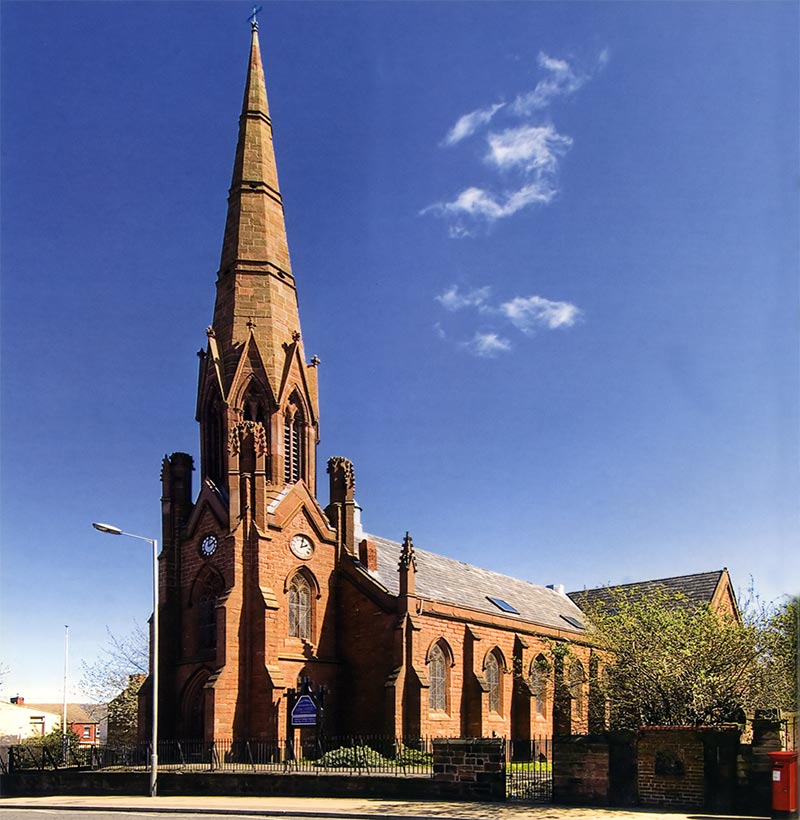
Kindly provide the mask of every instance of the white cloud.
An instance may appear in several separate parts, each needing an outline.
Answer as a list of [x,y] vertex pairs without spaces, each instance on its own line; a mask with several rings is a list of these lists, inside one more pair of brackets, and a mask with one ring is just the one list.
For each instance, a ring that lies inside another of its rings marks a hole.
[[484,304],[490,293],[490,287],[486,286],[481,288],[474,289],[466,293],[461,293],[457,285],[453,285],[441,294],[435,297],[445,309],[452,312],[469,307],[478,307]]
[[[512,215],[526,206],[536,203],[545,204],[550,202],[557,193],[556,188],[547,179],[541,178],[529,183],[516,190],[497,195],[482,189],[473,187],[464,190],[452,202],[438,203],[423,210],[423,214],[432,211],[445,215],[466,216],[483,219],[490,222]],[[455,237],[471,235],[470,230],[458,223],[450,233]]]
[[537,59],[540,67],[550,73],[536,84],[534,90],[518,96],[511,107],[515,113],[523,116],[546,107],[554,97],[568,95],[577,91],[590,77],[585,74],[577,73],[566,60],[555,58],[540,52]]
[[475,232],[463,224],[457,223],[453,223],[448,226],[448,234],[450,238],[458,239],[467,237],[471,237],[475,235]]
[[498,305],[490,302],[491,289],[488,285],[461,293],[457,285],[452,285],[435,298],[448,313],[471,309],[480,315],[483,328],[466,341],[456,342],[439,321],[433,326],[440,339],[454,342],[461,348],[479,357],[490,358],[513,349],[512,342],[500,333],[499,324],[506,321],[526,336],[531,336],[540,330],[555,330],[571,327],[583,317],[582,311],[574,304],[562,301],[553,301],[538,295],[517,296]]
[[446,219],[450,238],[471,237],[496,221],[510,216],[529,206],[550,204],[559,192],[557,177],[561,161],[573,144],[572,137],[560,133],[552,123],[542,122],[542,112],[555,98],[574,94],[609,61],[609,52],[606,47],[599,54],[594,67],[584,70],[566,60],[540,52],[537,59],[542,76],[532,91],[518,95],[512,104],[498,103],[475,110],[459,118],[443,140],[443,145],[454,146],[497,118],[498,122],[510,115],[526,120],[523,124],[488,132],[485,136],[486,142],[485,165],[502,173],[502,177],[480,187],[472,185],[463,189],[453,200],[437,202],[421,210],[421,214],[432,213]]
[[536,295],[526,297],[516,297],[511,300],[500,305],[499,312],[512,322],[521,332],[531,335],[539,328],[554,329],[569,327],[575,324],[582,315],[581,310],[576,306],[568,302],[552,301]]
[[462,343],[462,347],[478,357],[485,358],[495,358],[498,354],[510,351],[512,347],[511,341],[493,332],[476,332],[474,336],[471,340]]
[[476,110],[464,115],[458,119],[454,126],[450,130],[443,141],[443,145],[453,145],[470,136],[479,128],[484,125],[489,123],[494,116],[500,109],[504,107],[505,103],[498,103],[485,108]]
[[571,146],[573,142],[571,137],[559,134],[552,124],[540,126],[523,126],[498,133],[491,133],[488,137],[489,151],[485,160],[502,169],[520,167],[527,171],[542,174],[552,174],[557,171],[559,159]]

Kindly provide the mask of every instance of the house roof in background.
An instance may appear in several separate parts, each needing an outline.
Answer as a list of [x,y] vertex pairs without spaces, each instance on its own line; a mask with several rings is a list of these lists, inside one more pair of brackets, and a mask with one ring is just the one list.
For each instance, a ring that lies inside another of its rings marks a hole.
[[611,585],[598,588],[569,592],[568,597],[581,609],[591,608],[599,603],[610,604],[618,594],[627,594],[638,600],[657,589],[684,596],[687,607],[713,603],[718,590],[724,579],[728,577],[727,568],[721,570],[663,578],[618,585]]
[[[71,724],[75,723],[88,724],[94,724],[99,723],[99,720],[91,716],[81,704],[67,703],[67,722]],[[63,704],[56,703],[40,704],[33,704],[25,702],[23,706],[30,709],[39,710],[62,716],[63,712]]]

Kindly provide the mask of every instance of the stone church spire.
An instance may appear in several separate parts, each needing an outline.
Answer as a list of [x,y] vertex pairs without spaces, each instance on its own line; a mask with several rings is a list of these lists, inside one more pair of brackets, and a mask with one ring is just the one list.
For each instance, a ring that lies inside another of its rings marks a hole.
[[230,189],[227,219],[219,273],[224,273],[238,261],[266,263],[274,270],[290,274],[291,270],[284,221],[283,204],[280,192],[272,136],[272,124],[269,111],[257,29],[253,28],[248,69],[239,127],[239,134]]
[[315,486],[318,431],[317,360],[305,361],[294,277],[291,268],[273,141],[273,134],[260,51],[257,24],[253,23],[248,66],[218,275],[213,324],[208,330],[209,345],[201,355],[197,416],[201,426],[201,476],[228,491],[234,516],[251,515],[260,527],[265,521],[265,502],[284,486],[303,480],[313,495]]
[[294,280],[292,275],[285,226],[283,200],[280,192],[273,142],[273,133],[267,98],[257,27],[253,26],[247,75],[231,184],[229,191],[227,216],[221,255],[213,326],[225,366],[222,373],[226,388],[230,386],[238,352],[253,332],[270,379],[272,389],[276,391],[284,362],[284,345],[291,343],[300,329]]

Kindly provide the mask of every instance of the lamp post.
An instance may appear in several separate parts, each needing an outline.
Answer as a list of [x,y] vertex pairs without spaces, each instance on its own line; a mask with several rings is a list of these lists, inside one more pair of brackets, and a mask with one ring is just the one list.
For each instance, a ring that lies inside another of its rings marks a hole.
[[117,527],[102,523],[93,522],[92,526],[97,530],[104,533],[115,535],[121,535],[148,542],[152,545],[153,567],[153,653],[152,676],[152,744],[150,766],[150,778],[149,791],[151,797],[157,797],[157,783],[158,761],[157,745],[158,739],[158,677],[159,655],[159,589],[158,566],[158,544],[156,539],[152,539],[126,532]]

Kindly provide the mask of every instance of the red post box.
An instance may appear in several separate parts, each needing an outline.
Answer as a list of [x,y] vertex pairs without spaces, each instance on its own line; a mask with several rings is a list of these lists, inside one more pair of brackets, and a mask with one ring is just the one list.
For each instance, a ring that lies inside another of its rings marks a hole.
[[798,805],[798,751],[793,751],[769,752],[772,763],[772,808],[774,817],[797,817]]

